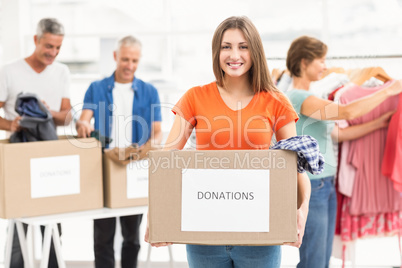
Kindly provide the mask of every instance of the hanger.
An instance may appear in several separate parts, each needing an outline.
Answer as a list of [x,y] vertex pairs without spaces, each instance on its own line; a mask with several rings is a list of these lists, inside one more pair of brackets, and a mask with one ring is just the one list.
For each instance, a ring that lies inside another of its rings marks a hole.
[[393,78],[388,75],[383,68],[379,67],[375,67],[372,71],[373,77],[374,77],[384,82],[386,82],[392,80]]
[[368,67],[366,68],[358,69],[353,69],[349,70],[346,72],[351,82],[352,82],[357,85],[361,85],[366,81],[373,77],[374,77],[384,82],[386,82],[393,79],[384,71],[385,70],[381,67]]
[[273,80],[274,84],[276,84],[280,79],[284,71],[285,70],[281,70],[277,68],[274,68],[272,71],[271,76]]

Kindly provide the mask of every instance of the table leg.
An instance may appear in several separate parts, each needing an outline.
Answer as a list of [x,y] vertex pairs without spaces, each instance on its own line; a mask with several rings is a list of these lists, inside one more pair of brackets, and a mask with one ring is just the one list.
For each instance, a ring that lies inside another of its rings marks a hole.
[[58,263],[59,268],[65,268],[66,266],[62,256],[61,244],[60,240],[59,231],[57,225],[58,224],[53,224],[53,230],[52,234],[55,251]]
[[34,261],[33,244],[33,227],[32,225],[28,225],[26,236],[27,254],[28,267],[34,267]]
[[[169,255],[169,264],[170,268],[173,268],[174,266],[174,261],[172,251],[171,245],[167,246],[167,247]],[[149,268],[151,267],[151,253],[152,247],[149,243],[148,246],[148,250],[146,262],[146,267]]]
[[9,220],[8,223],[7,237],[5,255],[4,262],[4,266],[5,268],[9,268],[10,267],[11,257],[12,247],[14,231],[15,220]]
[[171,245],[166,246],[168,247],[169,257],[170,264],[170,268],[173,268],[174,266],[174,262],[173,258],[172,249]]
[[148,243],[148,244],[147,261],[146,259],[147,266],[145,267],[149,268],[151,267],[150,264],[151,266],[150,260],[151,256],[151,252],[152,248],[151,244]]
[[32,267],[34,266],[30,266],[28,254],[28,250],[27,241],[25,234],[24,228],[23,227],[23,223],[19,221],[16,221],[16,224],[18,235],[19,240],[24,263],[27,266]]
[[50,223],[49,225],[45,225],[45,229],[43,241],[42,253],[42,257],[41,261],[40,268],[47,268],[48,266],[49,257],[51,241],[52,227],[52,226]]

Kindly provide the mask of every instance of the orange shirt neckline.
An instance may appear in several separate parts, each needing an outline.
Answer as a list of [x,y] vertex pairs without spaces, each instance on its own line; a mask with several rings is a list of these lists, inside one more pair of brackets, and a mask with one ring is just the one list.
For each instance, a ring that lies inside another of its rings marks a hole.
[[232,113],[242,112],[246,111],[251,104],[252,103],[254,102],[257,94],[254,94],[253,97],[247,105],[243,108],[238,110],[234,110],[229,107],[225,102],[220,94],[216,81],[214,83],[214,91],[219,101],[224,106],[226,110],[230,111]]

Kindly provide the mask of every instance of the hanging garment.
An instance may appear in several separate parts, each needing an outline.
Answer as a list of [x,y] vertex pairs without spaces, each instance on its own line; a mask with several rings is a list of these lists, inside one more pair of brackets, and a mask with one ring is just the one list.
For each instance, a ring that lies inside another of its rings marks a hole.
[[310,86],[310,90],[308,90],[314,94],[314,95],[319,97],[323,99],[328,99],[330,93],[339,88],[350,82],[349,77],[345,74],[332,72],[323,78],[317,81],[312,82]]
[[402,94],[399,94],[399,102],[398,107],[396,113],[392,117],[389,125],[385,149],[383,158],[382,167],[382,174],[388,177],[393,182],[394,188],[397,192],[402,192]]
[[[354,178],[355,178],[356,170],[352,165],[348,164],[348,158],[350,143],[352,141],[343,141],[340,147],[342,152],[340,155],[338,165],[339,166],[338,171],[338,191],[346,196],[351,197],[353,192]],[[339,120],[337,123],[339,128],[345,128],[349,126],[346,120]]]
[[297,152],[297,167],[299,174],[307,171],[315,175],[320,174],[323,170],[325,161],[323,156],[320,152],[318,143],[316,139],[308,135],[303,135],[299,136],[296,136],[286,139],[280,141],[269,149],[278,149],[289,150]]
[[39,141],[50,140],[56,140],[58,139],[55,125],[52,116],[50,112],[38,98],[35,94],[29,93],[21,93],[18,94],[15,106],[15,111],[22,117],[19,124],[22,129],[20,131],[13,133],[10,137],[10,143],[23,142]]
[[[402,200],[399,193],[393,189],[392,182],[381,174],[381,166],[387,133],[387,128],[382,128],[360,138],[350,142],[347,163],[353,167],[356,171],[354,181],[350,209],[351,215],[370,215],[398,211],[402,210]],[[396,109],[398,102],[398,95],[387,99],[369,113],[358,118],[348,121],[349,125],[354,125],[368,122],[376,118],[389,111]],[[342,103],[347,103],[371,94],[389,85],[388,82],[382,86],[371,88],[365,88],[357,86],[343,93],[340,99]],[[346,178],[350,180],[354,178]]]
[[345,87],[344,86],[344,85],[341,86],[332,91],[328,96],[328,100],[334,101],[335,99],[335,94],[340,90]]
[[285,73],[282,74],[281,78],[278,82],[276,86],[280,91],[284,92],[288,91],[289,88],[291,88],[293,79],[290,76],[290,75],[285,72]]
[[400,232],[402,224],[402,211],[399,211],[375,214],[354,216],[349,213],[351,204],[351,198],[344,196],[344,200],[343,200],[340,218],[341,218],[340,223],[341,241],[346,242],[353,241],[357,239],[362,238],[381,236],[388,236],[397,234]]

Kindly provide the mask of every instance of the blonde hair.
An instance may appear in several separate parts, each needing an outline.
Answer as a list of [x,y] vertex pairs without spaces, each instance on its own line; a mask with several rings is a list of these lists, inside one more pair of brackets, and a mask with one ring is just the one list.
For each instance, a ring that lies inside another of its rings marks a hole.
[[249,71],[249,80],[255,93],[263,91],[273,91],[277,92],[279,91],[275,86],[271,78],[266,59],[265,54],[260,36],[256,28],[249,18],[242,16],[232,16],[223,21],[216,29],[212,41],[212,49],[213,71],[218,85],[224,87],[224,78],[225,74],[220,65],[220,55],[222,38],[226,30],[233,29],[239,29],[243,34],[246,39],[252,61],[252,66]]

